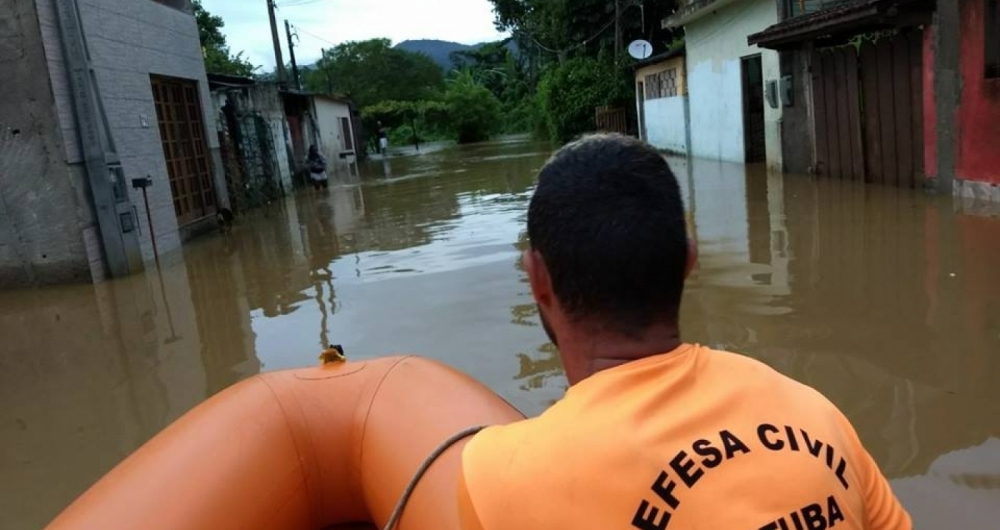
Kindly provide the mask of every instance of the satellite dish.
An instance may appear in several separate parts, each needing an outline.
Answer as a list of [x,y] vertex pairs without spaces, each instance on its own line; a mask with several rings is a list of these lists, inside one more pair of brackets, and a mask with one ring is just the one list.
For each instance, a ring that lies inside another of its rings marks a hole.
[[653,47],[651,43],[645,40],[635,40],[628,47],[629,54],[634,58],[638,60],[643,60],[651,57],[653,51]]

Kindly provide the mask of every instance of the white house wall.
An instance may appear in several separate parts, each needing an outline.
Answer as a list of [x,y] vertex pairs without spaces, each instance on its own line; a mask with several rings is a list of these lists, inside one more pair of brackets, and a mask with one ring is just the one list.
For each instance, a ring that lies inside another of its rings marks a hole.
[[315,98],[316,118],[320,139],[320,147],[323,155],[327,158],[329,166],[336,171],[348,171],[349,162],[353,162],[353,157],[343,161],[340,156],[344,151],[343,136],[341,125],[341,118],[351,119],[350,107],[345,103],[323,98]]
[[[764,81],[780,79],[779,58],[777,52],[747,45],[747,36],[761,31],[778,22],[777,6],[775,0],[742,0],[708,14],[686,26],[687,78],[690,106],[692,156],[738,162],[745,161],[741,68],[741,58],[761,54]],[[773,109],[765,103],[765,134],[768,166],[781,169],[781,150],[780,131],[781,109]]]
[[679,154],[686,154],[688,150],[687,129],[688,118],[687,97],[678,96],[676,97],[658,98],[645,101],[645,113],[646,141],[651,145],[657,148]]

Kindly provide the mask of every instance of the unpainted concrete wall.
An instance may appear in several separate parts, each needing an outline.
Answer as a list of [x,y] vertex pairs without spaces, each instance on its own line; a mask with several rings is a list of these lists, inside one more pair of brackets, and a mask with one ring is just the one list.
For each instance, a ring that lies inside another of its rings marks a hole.
[[[43,283],[86,281],[92,277],[85,240],[90,240],[92,253],[100,257],[98,242],[93,239],[94,221],[84,174],[70,170],[65,164],[53,93],[46,67],[39,22],[33,3],[20,0],[0,0],[0,78],[4,79],[0,103],[0,289]],[[103,273],[98,262],[96,275]],[[83,233],[88,230],[92,233],[89,239]]]
[[[127,179],[151,176],[154,184],[148,190],[151,214],[159,252],[163,254],[178,249],[183,239],[176,218],[149,75],[160,75],[196,81],[199,85],[208,146],[213,164],[216,189],[221,204],[228,204],[212,112],[197,26],[194,16],[150,0],[77,0],[97,81],[117,149]],[[35,0],[62,134],[65,161],[73,165],[83,165],[54,8],[54,0]],[[144,259],[152,260],[153,253],[142,193],[130,188],[130,198],[139,215],[140,241]]]
[[784,172],[791,173],[806,173],[813,167],[815,158],[814,118],[811,114],[811,74],[809,60],[811,53],[809,49],[783,52],[781,66],[783,75],[790,75],[792,80],[792,106],[783,106],[780,127],[782,146],[781,158]]
[[[773,0],[746,0],[716,10],[686,25],[687,80],[690,102],[692,156],[743,163],[745,157],[742,97],[741,58],[760,53],[762,59],[763,81],[776,80],[780,77],[778,52],[747,45],[747,36],[761,31],[778,22],[777,3]],[[765,104],[766,159],[769,167],[780,170],[782,166],[782,154],[780,128],[781,108],[773,109]]]
[[226,126],[223,109],[228,102],[234,106],[243,135],[249,138],[257,138],[256,117],[262,118],[267,125],[275,167],[262,167],[258,164],[248,161],[248,174],[243,177],[249,180],[266,178],[276,171],[278,180],[286,191],[291,190],[293,186],[293,169],[290,164],[291,140],[283,101],[277,85],[263,83],[241,88],[218,89],[212,93],[213,113],[216,119],[214,135]]

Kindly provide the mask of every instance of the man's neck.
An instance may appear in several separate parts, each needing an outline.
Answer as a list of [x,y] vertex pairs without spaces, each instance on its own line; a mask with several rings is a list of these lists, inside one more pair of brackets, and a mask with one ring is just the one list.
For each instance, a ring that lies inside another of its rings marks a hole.
[[602,333],[565,337],[560,339],[560,350],[567,377],[571,386],[599,372],[649,357],[670,352],[682,345],[679,330],[675,324],[652,327],[647,330],[641,339],[629,338],[618,334]]

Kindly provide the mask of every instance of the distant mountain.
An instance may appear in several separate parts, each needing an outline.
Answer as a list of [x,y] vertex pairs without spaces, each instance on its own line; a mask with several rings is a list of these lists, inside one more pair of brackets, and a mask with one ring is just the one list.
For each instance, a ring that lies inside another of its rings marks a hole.
[[475,49],[477,46],[466,45],[453,42],[438,40],[409,40],[398,43],[395,48],[407,51],[421,53],[430,57],[446,71],[452,70],[452,63],[450,59],[450,53],[457,51],[465,51]]
[[[474,45],[468,45],[447,41],[425,39],[427,40],[408,40],[398,43],[395,48],[412,52],[423,53],[429,56],[447,72],[453,68],[453,64],[450,58],[451,53],[458,51],[463,51],[474,50],[487,43],[482,43]],[[511,41],[507,46],[516,54],[517,52],[516,45]]]

